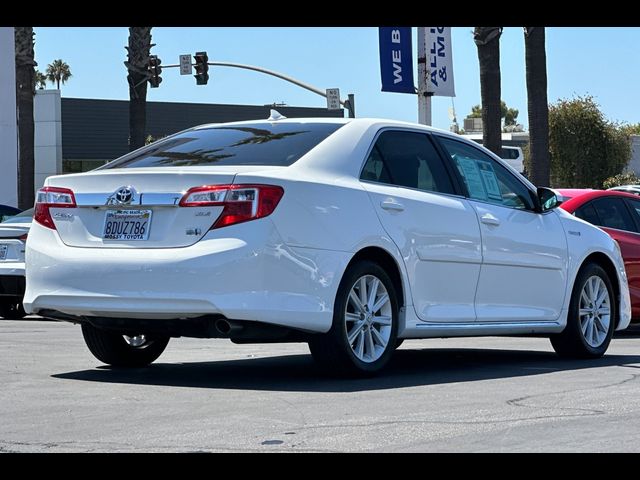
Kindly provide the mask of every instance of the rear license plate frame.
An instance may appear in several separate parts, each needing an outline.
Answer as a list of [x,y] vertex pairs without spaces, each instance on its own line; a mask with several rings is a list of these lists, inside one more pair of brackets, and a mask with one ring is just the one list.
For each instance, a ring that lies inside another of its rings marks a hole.
[[[105,241],[148,241],[150,232],[153,211],[149,209],[112,209],[106,211],[102,232],[102,239]],[[139,221],[144,221],[145,225],[136,225],[135,219],[141,219]],[[109,223],[116,221],[116,225],[109,226]],[[118,228],[120,223],[124,223],[122,229]],[[108,226],[110,231],[107,233]]]

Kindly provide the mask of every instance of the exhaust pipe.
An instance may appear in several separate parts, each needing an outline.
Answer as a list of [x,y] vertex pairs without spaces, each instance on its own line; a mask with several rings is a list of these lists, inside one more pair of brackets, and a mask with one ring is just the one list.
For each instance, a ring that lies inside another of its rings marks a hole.
[[239,333],[244,329],[244,325],[242,323],[226,320],[228,319],[218,319],[215,323],[215,327],[218,333],[226,337],[232,336]]

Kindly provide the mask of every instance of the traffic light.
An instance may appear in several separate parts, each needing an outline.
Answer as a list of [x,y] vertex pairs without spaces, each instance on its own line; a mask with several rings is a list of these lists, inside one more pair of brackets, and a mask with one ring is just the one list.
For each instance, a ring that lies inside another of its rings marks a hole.
[[197,85],[206,85],[208,81],[209,77],[208,72],[209,68],[208,61],[208,57],[206,52],[196,52],[195,57],[195,65],[196,75],[195,76]]
[[150,75],[148,79],[151,88],[157,88],[162,81],[162,79],[160,76],[162,72],[161,61],[156,55],[149,55],[149,61],[148,70]]

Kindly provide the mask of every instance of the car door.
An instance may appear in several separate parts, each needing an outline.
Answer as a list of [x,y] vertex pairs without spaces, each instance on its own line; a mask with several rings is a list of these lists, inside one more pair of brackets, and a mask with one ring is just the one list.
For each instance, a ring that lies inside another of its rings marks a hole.
[[362,185],[367,191],[384,229],[400,250],[407,270],[413,303],[419,319],[432,322],[475,322],[474,298],[481,264],[480,232],[476,214],[465,198],[455,194],[454,179],[427,133],[407,130],[384,130],[376,138],[361,173]]
[[482,241],[482,262],[475,302],[478,321],[549,321],[558,319],[562,309],[567,281],[567,242],[560,220],[555,212],[537,213],[535,209],[535,193],[500,163],[473,145],[447,137],[439,136],[439,140],[450,156],[467,190],[470,203],[476,211],[480,226]]
[[597,198],[583,205],[574,212],[576,216],[602,228],[618,242],[624,260],[632,302],[633,315],[634,319],[640,317],[640,206],[640,200],[612,195]]

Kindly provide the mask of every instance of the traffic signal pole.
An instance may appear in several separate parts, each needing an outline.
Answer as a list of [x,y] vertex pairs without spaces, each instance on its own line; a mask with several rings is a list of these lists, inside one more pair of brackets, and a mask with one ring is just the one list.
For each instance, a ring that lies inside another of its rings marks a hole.
[[[260,67],[251,65],[227,62],[207,62],[207,65],[225,67],[245,69],[256,71],[279,78],[288,82],[296,85],[326,98],[327,96],[326,92],[314,86],[278,72]],[[349,118],[355,118],[355,98],[353,94],[350,93],[347,100],[340,100],[340,104],[348,110]],[[173,65],[166,65],[162,68],[180,68],[179,64]]]
[[[250,65],[226,62],[209,62],[209,65],[244,69],[256,71],[270,75],[281,79],[301,87],[326,98],[327,96],[325,91],[306,83],[284,74],[256,66]],[[349,110],[349,118],[355,118],[355,108],[349,108],[349,100],[340,100],[340,104]],[[354,94],[350,94],[351,97]]]

